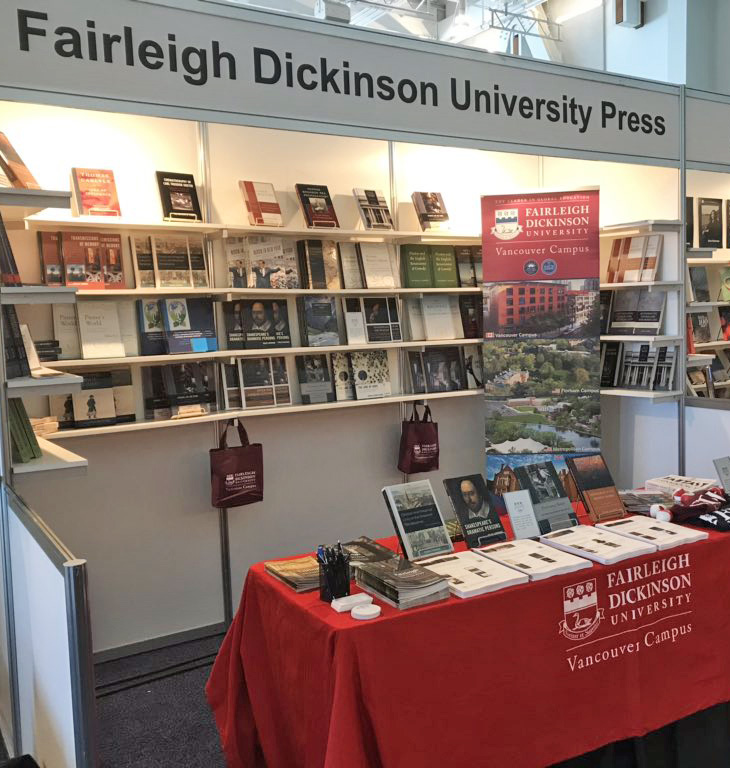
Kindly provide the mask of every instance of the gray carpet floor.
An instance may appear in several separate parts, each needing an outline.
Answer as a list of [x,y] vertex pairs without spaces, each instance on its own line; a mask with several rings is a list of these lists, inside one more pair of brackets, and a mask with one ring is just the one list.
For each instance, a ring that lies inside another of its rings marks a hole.
[[226,768],[213,718],[205,698],[204,689],[221,637],[216,637],[175,646],[97,665],[96,672],[101,768]]

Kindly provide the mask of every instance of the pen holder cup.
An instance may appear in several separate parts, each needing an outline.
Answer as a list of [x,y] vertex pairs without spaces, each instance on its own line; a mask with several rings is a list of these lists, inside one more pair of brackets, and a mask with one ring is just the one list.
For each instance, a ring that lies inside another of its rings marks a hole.
[[329,604],[334,599],[350,595],[350,566],[346,563],[341,567],[329,566],[325,566],[319,563],[319,572],[320,599]]

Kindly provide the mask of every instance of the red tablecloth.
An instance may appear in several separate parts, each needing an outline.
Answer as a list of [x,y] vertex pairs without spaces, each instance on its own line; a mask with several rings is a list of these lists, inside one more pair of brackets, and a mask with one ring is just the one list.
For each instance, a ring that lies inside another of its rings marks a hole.
[[[611,742],[640,735],[730,698],[730,578],[730,536],[713,533],[707,541],[606,567],[601,566],[467,600],[456,599],[402,612],[384,605],[380,619],[360,623],[320,602],[317,593],[297,594],[267,575],[261,564],[251,567],[238,611],[213,668],[207,689],[230,768],[260,766],[262,753],[269,768],[443,768],[450,766],[537,768],[584,753]],[[564,631],[563,620],[581,597],[587,628],[579,636]],[[589,594],[598,596],[593,606]]]

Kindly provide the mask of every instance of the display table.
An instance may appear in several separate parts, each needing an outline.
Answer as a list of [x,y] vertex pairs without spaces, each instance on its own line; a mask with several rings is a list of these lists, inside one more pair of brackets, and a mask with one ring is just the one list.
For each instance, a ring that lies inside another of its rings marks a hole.
[[[638,736],[730,698],[730,578],[730,536],[711,533],[709,540],[606,567],[601,566],[467,600],[455,599],[403,612],[384,605],[380,619],[360,623],[319,601],[317,592],[297,594],[265,573],[262,563],[250,568],[239,609],[216,660],[207,689],[230,768],[248,768],[265,763],[269,768],[442,768],[449,766],[540,768],[620,740]],[[576,600],[580,600],[581,621],[575,622]],[[395,548],[394,538],[383,542]]]

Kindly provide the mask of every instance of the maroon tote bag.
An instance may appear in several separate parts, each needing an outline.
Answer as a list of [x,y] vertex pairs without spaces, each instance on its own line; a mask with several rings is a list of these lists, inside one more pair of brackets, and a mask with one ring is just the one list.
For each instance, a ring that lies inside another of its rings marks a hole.
[[439,449],[438,426],[432,419],[430,408],[425,406],[422,420],[419,416],[415,402],[410,420],[402,422],[402,430],[399,455],[398,469],[407,474],[411,474],[439,469]]
[[212,505],[217,508],[227,508],[245,505],[263,500],[263,452],[261,443],[250,444],[247,433],[240,420],[236,420],[241,446],[227,447],[228,428],[233,426],[234,420],[227,422],[220,439],[219,448],[210,450]]

